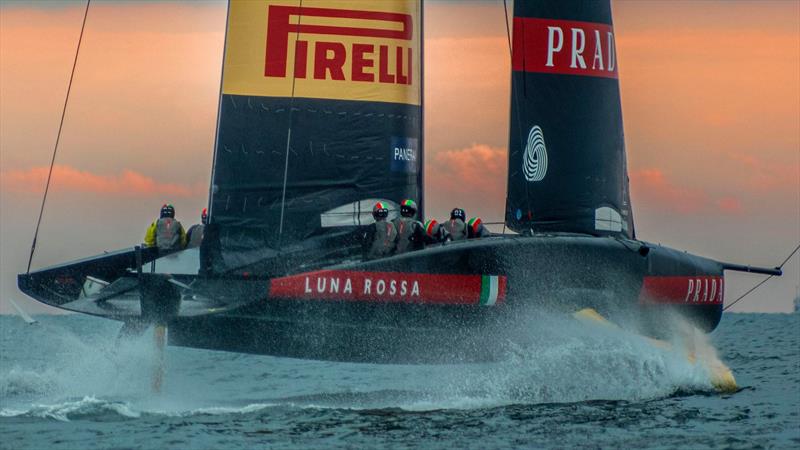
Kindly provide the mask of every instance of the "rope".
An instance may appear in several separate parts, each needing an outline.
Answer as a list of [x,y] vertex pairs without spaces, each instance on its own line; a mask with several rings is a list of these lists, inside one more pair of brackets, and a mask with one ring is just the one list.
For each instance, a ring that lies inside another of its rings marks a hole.
[[[727,310],[768,281],[776,275],[770,275],[760,282],[755,285],[750,289],[735,300],[727,306],[723,308],[723,312]],[[778,269],[782,269],[785,264],[789,261],[800,248],[800,242],[798,244],[785,260],[778,266]]]
[[[292,127],[293,106],[295,95],[295,87],[296,81],[295,72],[292,67],[292,88],[289,109],[289,124],[287,134],[285,161],[283,182],[281,207],[278,242],[278,249],[281,250],[282,240],[282,235],[284,220],[285,202],[288,174],[288,166]],[[302,15],[302,0],[300,0],[298,8],[298,19],[295,42],[299,41],[299,37]]]
[[77,62],[90,4],[91,0],[87,0],[80,34],[76,50],[69,82],[61,117],[53,153],[47,179],[46,186],[41,205],[31,249],[27,266],[26,273],[30,275],[30,269],[35,250],[44,208],[46,202],[59,143],[62,132],[66,111]]

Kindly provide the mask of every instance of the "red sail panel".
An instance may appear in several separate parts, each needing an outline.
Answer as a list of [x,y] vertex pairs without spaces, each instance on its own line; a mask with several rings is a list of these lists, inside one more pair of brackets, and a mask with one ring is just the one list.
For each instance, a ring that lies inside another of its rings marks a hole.
[[513,37],[512,69],[518,71],[618,78],[614,41],[614,34],[612,26],[601,23],[521,17],[514,17],[514,30],[518,32]]

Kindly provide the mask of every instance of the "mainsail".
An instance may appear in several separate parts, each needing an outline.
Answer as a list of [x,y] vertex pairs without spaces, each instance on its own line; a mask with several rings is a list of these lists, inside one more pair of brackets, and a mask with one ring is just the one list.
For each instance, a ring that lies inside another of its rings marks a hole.
[[635,237],[629,195],[616,54],[609,0],[563,0],[554,2],[514,1],[511,108],[506,223],[512,230],[523,233],[556,231]]
[[267,259],[298,252],[313,260],[333,251],[341,256],[356,250],[355,229],[372,221],[370,212],[376,199],[398,202],[407,197],[422,203],[422,135],[421,0],[385,0],[377,2],[350,0],[231,0],[229,7],[218,130],[211,184],[210,231],[204,243],[203,265],[215,273],[224,273]]

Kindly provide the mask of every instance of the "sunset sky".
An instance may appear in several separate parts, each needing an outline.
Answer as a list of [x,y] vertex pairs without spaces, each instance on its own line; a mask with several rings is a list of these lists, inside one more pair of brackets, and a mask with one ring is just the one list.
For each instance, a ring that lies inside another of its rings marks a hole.
[[[777,266],[800,241],[800,1],[628,1],[616,0],[613,9],[633,207],[638,238],[726,261],[765,266]],[[224,1],[186,2],[92,2],[33,268],[137,244],[164,201],[173,202],[185,227],[197,222],[208,195],[226,12]],[[428,0],[425,5],[425,149],[427,214],[442,219],[455,204],[488,221],[503,220],[508,132],[510,63],[502,1],[453,2]],[[31,312],[52,311],[17,292],[14,275],[25,270],[83,15],[83,2],[1,2],[0,11],[0,313],[12,312],[5,299],[14,298]],[[771,281],[733,311],[788,311],[800,280],[800,258],[796,255],[785,267],[785,276]],[[729,302],[762,278],[758,275],[728,274],[725,299]]]

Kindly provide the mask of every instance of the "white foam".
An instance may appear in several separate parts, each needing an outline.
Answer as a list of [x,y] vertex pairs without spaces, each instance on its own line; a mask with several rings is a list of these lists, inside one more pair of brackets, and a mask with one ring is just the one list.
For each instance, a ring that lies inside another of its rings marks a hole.
[[23,414],[41,418],[49,418],[61,421],[68,422],[70,416],[97,415],[112,412],[125,417],[134,418],[140,417],[141,413],[132,409],[129,405],[119,402],[111,402],[93,397],[87,396],[80,400],[47,405],[48,404],[37,404]]

